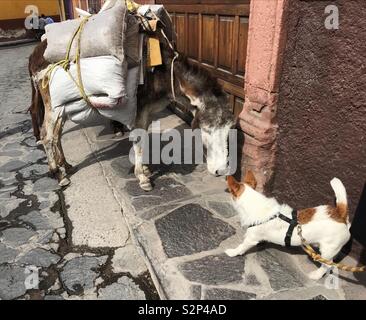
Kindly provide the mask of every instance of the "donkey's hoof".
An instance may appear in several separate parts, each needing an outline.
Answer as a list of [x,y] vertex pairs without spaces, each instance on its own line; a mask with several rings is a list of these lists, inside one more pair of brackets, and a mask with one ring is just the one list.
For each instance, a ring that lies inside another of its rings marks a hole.
[[73,166],[67,163],[65,163],[64,167],[67,174],[75,173],[74,172],[75,170]]
[[43,145],[43,141],[42,140],[38,140],[37,142],[36,140],[36,145]]
[[70,184],[70,180],[69,179],[65,177],[66,178],[64,178],[59,182],[59,186],[64,187],[69,185]]
[[149,182],[143,182],[139,184],[142,190],[143,189],[145,191],[151,191],[153,189],[151,183]]

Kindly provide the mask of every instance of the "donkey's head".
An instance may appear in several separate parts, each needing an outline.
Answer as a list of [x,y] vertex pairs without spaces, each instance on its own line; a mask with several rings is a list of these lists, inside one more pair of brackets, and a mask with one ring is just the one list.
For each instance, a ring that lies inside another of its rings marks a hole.
[[180,90],[190,101],[191,105],[195,107],[195,116],[192,123],[192,129],[201,128],[202,140],[207,150],[207,167],[209,172],[215,176],[228,175],[232,168],[229,168],[228,142],[230,129],[235,128],[235,121],[234,116],[230,110],[228,98],[216,80],[204,69],[195,65],[190,64],[186,59],[179,59],[177,63],[177,68],[176,77],[177,75]]

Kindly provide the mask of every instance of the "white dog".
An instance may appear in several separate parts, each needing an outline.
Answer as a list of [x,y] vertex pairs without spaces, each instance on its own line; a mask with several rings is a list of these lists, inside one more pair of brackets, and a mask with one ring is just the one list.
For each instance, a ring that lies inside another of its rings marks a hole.
[[[301,245],[301,240],[294,228],[299,224],[302,226],[302,234],[308,243],[319,246],[320,252],[322,257],[329,260],[333,259],[350,238],[348,214],[347,197],[345,187],[339,179],[333,178],[330,183],[334,191],[336,198],[336,207],[326,205],[295,211],[287,205],[278,203],[274,198],[268,198],[255,190],[256,186],[256,181],[252,172],[248,171],[246,174],[243,182],[236,181],[234,177],[230,176],[227,178],[228,187],[232,195],[234,205],[240,216],[242,225],[248,226],[244,241],[235,249],[229,249],[225,251],[227,255],[232,256],[242,255],[255,245],[262,241],[270,242],[281,245],[288,245],[297,246]],[[310,273],[309,277],[314,280],[322,278],[329,268],[323,264],[319,269]]]

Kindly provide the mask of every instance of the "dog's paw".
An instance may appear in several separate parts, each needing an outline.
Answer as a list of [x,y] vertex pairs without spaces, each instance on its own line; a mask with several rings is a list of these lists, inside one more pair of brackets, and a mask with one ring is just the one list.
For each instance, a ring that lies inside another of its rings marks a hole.
[[228,249],[226,250],[225,251],[226,255],[228,255],[230,257],[234,257],[239,255],[240,253],[235,249]]
[[314,271],[309,273],[308,276],[311,279],[315,281],[317,281],[321,279],[324,275],[324,274],[323,270],[316,270]]

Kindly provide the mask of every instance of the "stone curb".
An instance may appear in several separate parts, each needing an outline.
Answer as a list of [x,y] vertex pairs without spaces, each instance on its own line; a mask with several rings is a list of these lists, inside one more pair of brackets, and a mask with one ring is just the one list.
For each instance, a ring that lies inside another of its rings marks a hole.
[[20,45],[34,43],[39,41],[35,39],[20,39],[22,40],[17,40],[4,42],[0,42],[0,48],[4,48],[17,46]]

